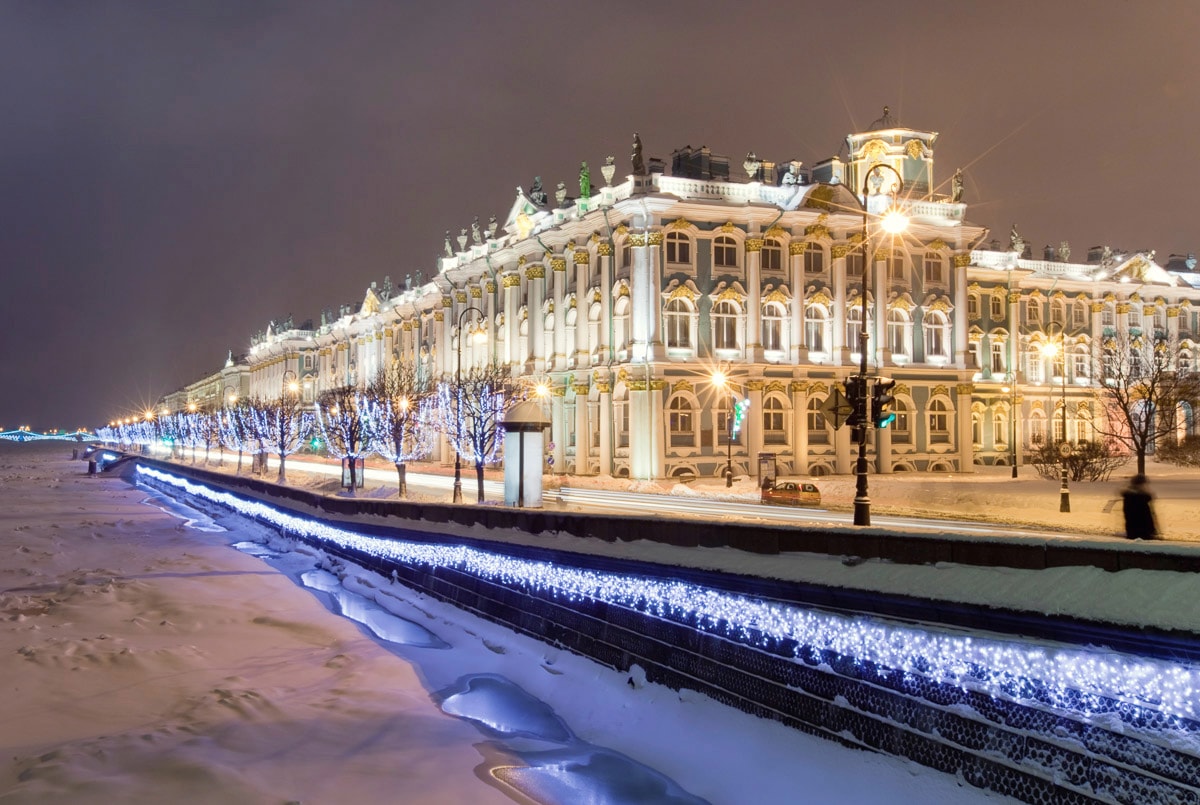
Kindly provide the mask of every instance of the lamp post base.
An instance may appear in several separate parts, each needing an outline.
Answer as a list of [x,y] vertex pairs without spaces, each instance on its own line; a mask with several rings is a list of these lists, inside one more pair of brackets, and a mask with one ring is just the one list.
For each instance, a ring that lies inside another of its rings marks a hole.
[[1070,497],[1067,473],[1065,467],[1062,474],[1062,483],[1060,491],[1060,512],[1068,513],[1071,511],[1070,504]]
[[870,503],[869,498],[862,498],[856,497],[854,501],[853,524],[860,526],[870,526]]
[[1014,480],[1018,478],[1018,466],[1014,463],[1011,469],[1011,476]]
[[452,499],[452,503],[462,503],[461,467],[461,462],[460,458],[456,453],[454,482],[453,486]]

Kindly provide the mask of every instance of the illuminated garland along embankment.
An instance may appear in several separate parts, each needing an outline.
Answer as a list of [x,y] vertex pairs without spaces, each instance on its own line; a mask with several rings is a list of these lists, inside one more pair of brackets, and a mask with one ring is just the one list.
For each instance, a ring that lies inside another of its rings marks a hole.
[[663,618],[761,649],[781,640],[798,645],[796,660],[810,663],[823,652],[832,652],[874,666],[1014,701],[1037,701],[1084,718],[1111,712],[1130,723],[1154,723],[1188,731],[1200,712],[1200,672],[1191,667],[1113,653],[1026,644],[937,632],[761,601],[687,583],[581,569],[498,555],[467,546],[430,544],[367,536],[294,515],[140,465],[138,473],[290,532],[412,566],[453,568],[506,586],[573,600],[595,600]]

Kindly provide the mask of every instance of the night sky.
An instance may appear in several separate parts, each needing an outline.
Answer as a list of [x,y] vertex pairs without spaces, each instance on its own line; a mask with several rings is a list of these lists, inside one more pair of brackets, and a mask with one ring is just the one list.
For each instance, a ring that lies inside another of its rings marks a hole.
[[1039,255],[1043,245],[1069,240],[1076,260],[1093,244],[1170,253],[1200,252],[1196,196],[1200,183],[1200,3],[1190,2],[793,2],[299,2],[34,2],[0,2],[0,429],[96,426],[219,368],[271,320],[319,318],[321,308],[360,302],[369,282],[433,272],[445,232],[506,215],[517,188],[540,175],[549,194],[561,179],[576,191],[579,161],[587,160],[597,185],[605,155],[617,156],[617,182],[628,172],[631,135],[640,131],[647,155],[667,159],[675,147],[707,145],[739,167],[745,153],[812,164],[836,153],[845,135],[877,119],[886,104],[904,126],[937,131],[935,178],[945,194],[955,167],[964,167],[969,218],[1005,242],[1013,222]]

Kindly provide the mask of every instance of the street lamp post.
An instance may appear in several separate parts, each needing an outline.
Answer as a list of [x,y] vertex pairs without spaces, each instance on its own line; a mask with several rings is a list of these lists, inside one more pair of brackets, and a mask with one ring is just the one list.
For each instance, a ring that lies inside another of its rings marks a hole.
[[[1044,348],[1044,353],[1048,356],[1061,355],[1062,393],[1061,399],[1062,419],[1062,438],[1059,442],[1058,449],[1061,467],[1060,512],[1068,513],[1071,511],[1067,459],[1071,451],[1067,436],[1067,399],[1066,395],[1067,379],[1067,356],[1065,348],[1065,330],[1063,325],[1059,323],[1059,343],[1057,347],[1048,341]],[[1053,360],[1050,368],[1053,372]],[[1051,322],[1051,328],[1056,323]]]
[[472,313],[476,314],[476,320],[481,321],[484,316],[483,311],[474,306],[469,306],[460,313],[457,326],[457,353],[456,376],[456,417],[455,468],[452,499],[453,503],[462,503],[461,465],[462,413],[461,409],[462,395],[461,379],[462,361],[462,349],[464,338],[463,327],[467,316]]
[[724,473],[727,488],[732,487],[734,474],[732,464],[733,423],[735,414],[734,409],[736,402],[730,381],[728,363],[723,361],[712,374],[713,385],[729,393],[730,406],[725,429],[727,440],[727,463]]
[[[869,250],[870,234],[868,223],[868,194],[874,176],[876,190],[882,189],[883,181],[879,171],[888,170],[896,177],[895,193],[898,198],[903,188],[903,179],[891,165],[879,164],[868,171],[864,177],[861,193],[863,207],[862,238],[863,259],[862,264],[862,305],[859,337],[861,392],[855,404],[857,421],[856,432],[858,443],[858,454],[855,468],[856,482],[853,524],[866,526],[870,525],[870,505],[867,475],[867,437],[869,402],[869,391],[867,383],[868,363],[868,279],[873,269],[870,258],[874,256]],[[882,217],[882,226],[888,233],[897,234],[907,228],[907,219],[894,209]]]

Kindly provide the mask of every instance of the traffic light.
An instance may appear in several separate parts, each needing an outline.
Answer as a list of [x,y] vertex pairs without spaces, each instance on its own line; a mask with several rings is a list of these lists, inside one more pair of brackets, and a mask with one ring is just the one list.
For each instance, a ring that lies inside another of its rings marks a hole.
[[750,406],[750,399],[743,399],[735,403],[733,410],[733,418],[731,428],[731,441],[737,439],[743,424],[746,409]]
[[866,378],[859,375],[854,375],[847,378],[844,383],[846,401],[851,410],[846,419],[846,424],[852,428],[857,428],[862,425],[865,412]]
[[895,399],[894,395],[895,379],[881,377],[876,379],[872,393],[872,401],[871,408],[872,420],[876,428],[885,428],[896,419],[896,414],[890,409]]

